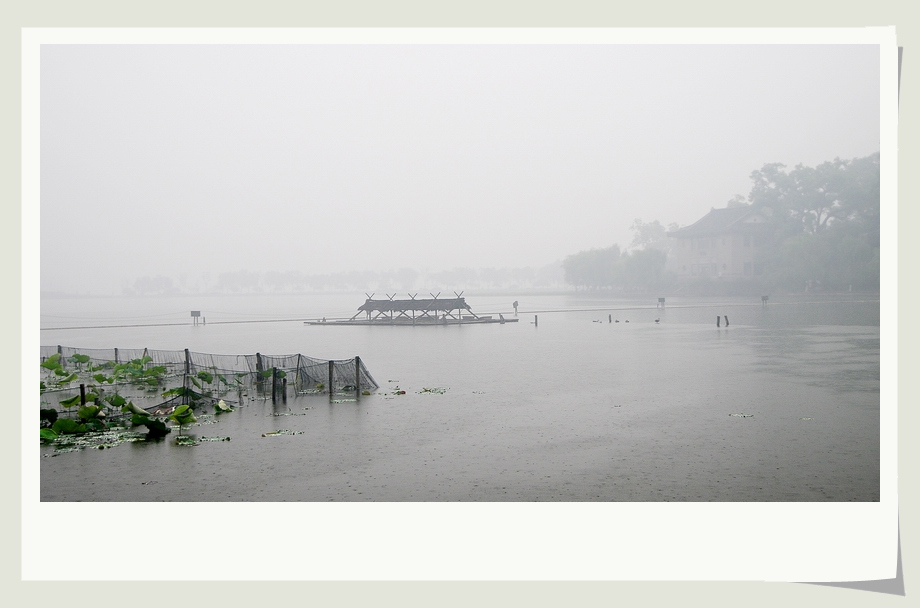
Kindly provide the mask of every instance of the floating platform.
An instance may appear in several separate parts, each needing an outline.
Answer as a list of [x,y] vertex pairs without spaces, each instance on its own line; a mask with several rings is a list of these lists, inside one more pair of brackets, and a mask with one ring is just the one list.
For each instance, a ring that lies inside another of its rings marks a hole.
[[418,299],[412,294],[409,299],[394,299],[395,294],[385,299],[373,299],[372,295],[368,297],[365,303],[358,308],[358,312],[350,319],[305,321],[304,325],[398,325],[402,326],[433,325],[467,325],[518,322],[517,318],[506,318],[500,313],[496,319],[494,315],[482,316],[476,315],[460,294],[454,294],[458,297],[447,299],[439,299],[438,295],[432,295],[432,298]]
[[420,326],[425,325],[460,325],[518,323],[518,318],[496,319],[490,316],[484,316],[473,319],[450,319],[445,320],[427,319],[361,319],[304,321],[304,325],[346,325],[355,326],[360,325],[364,326],[371,325],[407,325],[412,326],[416,325]]

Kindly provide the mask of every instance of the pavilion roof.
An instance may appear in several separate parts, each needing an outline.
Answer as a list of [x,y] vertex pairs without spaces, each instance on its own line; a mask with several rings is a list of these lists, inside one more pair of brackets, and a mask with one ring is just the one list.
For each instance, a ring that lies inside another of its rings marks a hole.
[[396,312],[413,311],[448,311],[460,309],[470,310],[470,306],[465,301],[464,297],[440,299],[436,298],[395,300],[391,299],[367,299],[365,303],[357,309],[360,311]]

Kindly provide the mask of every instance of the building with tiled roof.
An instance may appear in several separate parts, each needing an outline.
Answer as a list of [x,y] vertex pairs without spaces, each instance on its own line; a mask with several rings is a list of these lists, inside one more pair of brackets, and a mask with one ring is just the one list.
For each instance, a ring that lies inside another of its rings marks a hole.
[[751,279],[764,273],[764,248],[771,239],[770,224],[766,215],[748,206],[714,208],[697,222],[672,232],[667,232],[667,236],[676,240],[667,267],[682,278],[705,277],[737,279]]

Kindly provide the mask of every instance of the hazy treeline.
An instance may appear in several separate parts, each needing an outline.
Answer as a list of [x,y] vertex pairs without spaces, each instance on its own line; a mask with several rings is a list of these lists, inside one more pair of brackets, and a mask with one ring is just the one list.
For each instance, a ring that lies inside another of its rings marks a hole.
[[[735,287],[742,289],[780,289],[790,291],[810,289],[878,291],[879,287],[880,209],[880,153],[861,158],[828,161],[816,167],[797,166],[790,170],[780,163],[767,164],[751,173],[752,188],[748,196],[736,195],[726,206],[748,206],[767,217],[770,236],[762,252],[765,274]],[[630,251],[621,251],[619,246],[584,251],[568,256],[563,262],[566,283],[585,289],[660,290],[677,287],[677,276],[665,268],[674,241],[665,234],[678,229],[676,223],[665,228],[658,220],[646,223],[636,219],[632,227],[634,237]],[[720,282],[719,278],[693,278],[695,291],[703,292]]]
[[298,272],[240,270],[216,273],[204,272],[197,276],[182,275],[176,278],[161,276],[144,276],[124,285],[122,291],[126,295],[167,295],[221,293],[233,294],[256,293],[288,293],[372,291],[383,293],[418,291],[425,294],[432,289],[445,290],[484,289],[519,289],[560,288],[564,286],[562,270],[558,263],[539,268],[458,268],[436,272],[418,271],[407,268],[385,272],[363,271],[317,274]]
[[751,206],[770,218],[774,235],[765,256],[766,272],[764,279],[766,285],[801,291],[809,281],[811,286],[834,290],[878,290],[880,265],[880,154],[876,153],[863,158],[828,161],[814,168],[799,165],[788,172],[782,164],[769,164],[751,174],[754,184],[748,199]]
[[652,248],[628,252],[621,251],[617,244],[604,249],[594,249],[569,256],[563,262],[566,282],[581,288],[597,289],[601,288],[618,287],[626,289],[646,289],[660,286],[665,278],[665,265],[667,258],[666,252],[659,249]]

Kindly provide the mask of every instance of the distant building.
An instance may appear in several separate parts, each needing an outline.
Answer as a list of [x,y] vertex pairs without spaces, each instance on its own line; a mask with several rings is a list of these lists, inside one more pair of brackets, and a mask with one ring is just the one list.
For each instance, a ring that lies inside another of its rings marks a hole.
[[681,278],[706,277],[736,279],[751,279],[764,273],[764,247],[769,243],[771,235],[767,216],[749,206],[714,209],[695,223],[666,234],[676,240],[668,261],[668,269],[674,272]]

